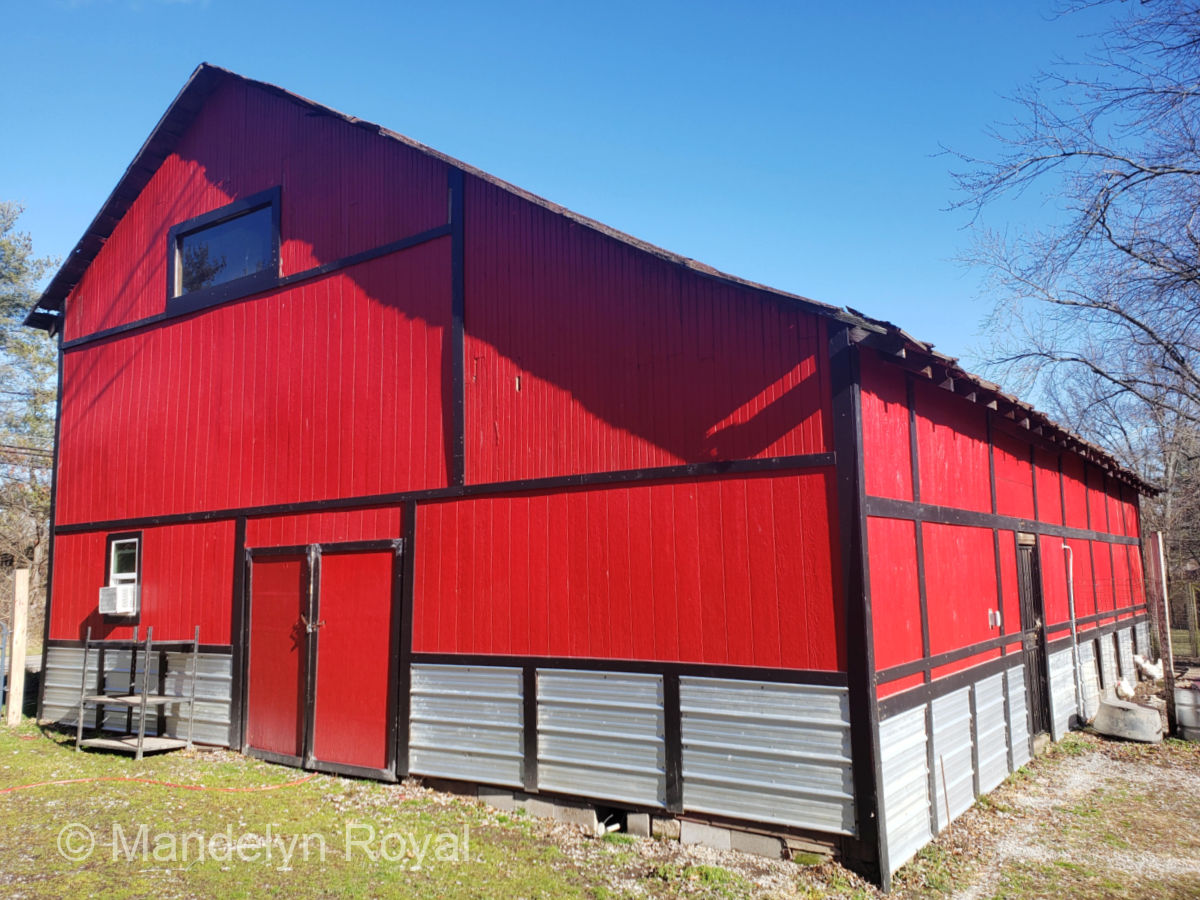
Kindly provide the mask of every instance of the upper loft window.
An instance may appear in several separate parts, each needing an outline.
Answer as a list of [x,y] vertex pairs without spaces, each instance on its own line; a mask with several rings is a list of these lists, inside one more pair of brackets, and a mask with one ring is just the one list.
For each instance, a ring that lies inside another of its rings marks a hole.
[[171,227],[169,234],[169,282],[168,307],[175,311],[196,309],[266,289],[277,283],[279,263],[279,188],[272,188]]

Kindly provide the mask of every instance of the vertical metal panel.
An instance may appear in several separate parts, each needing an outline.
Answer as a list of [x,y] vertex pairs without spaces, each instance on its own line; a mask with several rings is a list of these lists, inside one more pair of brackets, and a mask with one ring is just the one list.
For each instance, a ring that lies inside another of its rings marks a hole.
[[1149,625],[1145,620],[1136,624],[1134,629],[1136,640],[1136,645],[1138,653],[1148,659],[1152,659]]
[[864,488],[867,495],[907,500],[913,499],[910,427],[905,378],[898,377],[893,367],[882,362],[873,352],[861,355],[861,387]]
[[1073,716],[1077,715],[1076,687],[1071,648],[1067,648],[1050,654],[1048,675],[1050,683],[1052,730],[1053,739],[1058,742],[1070,729],[1070,723]]
[[1005,714],[1004,673],[997,673],[974,684],[979,785],[981,792],[991,791],[1008,776],[1008,732]]
[[[191,640],[196,626],[200,626],[202,644],[226,644],[230,643],[231,599],[229,572],[233,564],[233,521],[143,528],[141,548],[141,609],[139,621],[143,635],[147,626],[152,626],[157,640]],[[107,577],[104,533],[63,535],[56,537],[56,567],[49,635],[51,640],[81,640],[90,625],[93,638],[129,640],[134,628],[120,620],[99,616],[98,591]]]
[[[868,516],[867,527],[868,564],[872,599],[872,622],[876,668],[880,670],[922,658],[923,650],[921,599],[918,575],[915,525],[912,521]],[[922,676],[918,673],[913,677],[889,682],[878,689],[881,696],[900,691],[921,682]]]
[[[224,653],[203,653],[199,655],[193,739],[198,743],[220,746],[228,746],[231,657]],[[47,649],[46,688],[43,717],[54,722],[74,725],[77,719],[83,648],[52,646]],[[169,652],[164,690],[166,694],[183,698],[189,695],[190,654]],[[109,693],[129,692],[130,650],[105,651],[106,688]],[[187,704],[172,703],[165,706],[167,733],[183,736],[187,733]],[[127,709],[119,707],[105,707],[104,729],[125,733],[127,726]],[[88,688],[90,694],[97,684],[96,675],[99,653],[95,648],[89,654]],[[90,704],[85,710],[85,727],[95,727],[96,710]],[[158,653],[151,659],[150,682],[157,687]],[[147,718],[147,734],[157,734],[157,713]],[[144,655],[139,653],[138,679],[144,667]]]
[[603,234],[474,177],[466,177],[466,433],[467,483],[478,483],[726,459],[779,456],[830,450],[830,390],[822,321],[802,307],[752,289],[723,283]]
[[538,747],[537,752],[538,789],[651,806],[665,806],[665,763],[663,680],[659,675],[549,669],[537,670]]
[[1117,667],[1117,657],[1113,634],[1105,634],[1098,639],[1100,649],[1101,671],[1105,688],[1110,691],[1115,685],[1119,677]]
[[415,543],[414,648],[417,652],[479,653],[656,660],[828,670],[841,669],[845,653],[833,569],[836,554],[830,538],[832,470],[818,469],[784,475],[714,478],[688,482],[605,486],[541,495],[482,497],[423,504]]
[[58,524],[356,496],[442,486],[447,483],[442,410],[444,331],[449,322],[449,242],[443,239],[242,302],[224,305],[119,339],[84,346],[65,352],[61,481]]
[[1030,738],[1028,728],[1028,713],[1024,667],[1014,667],[1006,671],[1006,684],[1009,702],[1009,729],[1014,767],[1019,767],[1028,762],[1031,757],[1030,748]]
[[1137,685],[1139,676],[1133,661],[1133,628],[1125,628],[1116,632],[1119,651],[1120,666],[1122,675],[1129,680],[1131,684]]
[[923,502],[991,513],[990,468],[988,446],[987,412],[982,406],[970,403],[921,380],[914,385],[915,419],[920,479],[919,494]]
[[927,755],[927,734],[925,724],[925,706],[919,706],[880,722],[880,739],[882,774],[881,814],[887,838],[887,859],[882,863],[889,872],[896,871],[932,838]]
[[281,264],[284,275],[303,270],[446,223],[445,164],[434,157],[331,116],[314,116],[311,108],[237,79],[230,79],[208,98],[177,146],[129,208],[70,297],[65,337],[70,339],[161,311],[166,280],[166,233],[170,226],[267,188],[282,185]]
[[402,536],[401,507],[381,507],[367,510],[343,510],[274,517],[252,518],[246,523],[246,547],[295,546],[357,541],[392,540]]
[[409,769],[412,773],[519,787],[522,783],[523,740],[522,673],[520,668],[443,665],[413,665],[412,670],[409,758]]
[[1081,640],[1079,644],[1079,658],[1080,676],[1083,692],[1083,706],[1085,719],[1090,721],[1098,712],[1101,693],[1096,655],[1096,645],[1094,640]]
[[931,703],[933,740],[934,824],[939,832],[974,803],[974,771],[970,700],[970,688],[965,688],[936,698]]
[[847,692],[845,688],[765,683],[685,676],[680,679],[683,755],[683,801],[684,809],[853,835],[855,822]]

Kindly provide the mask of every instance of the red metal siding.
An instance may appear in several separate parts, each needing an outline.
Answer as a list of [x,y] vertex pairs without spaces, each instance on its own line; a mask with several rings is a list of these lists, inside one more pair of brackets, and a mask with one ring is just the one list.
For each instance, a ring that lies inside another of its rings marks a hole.
[[306,696],[305,690],[306,644],[301,619],[305,594],[305,563],[302,557],[256,561],[252,569],[247,678],[247,705],[246,742],[250,747],[297,757],[303,752]]
[[1115,597],[1114,587],[1111,544],[1104,542],[1092,542],[1092,558],[1095,575],[1094,574],[1095,604],[1098,612],[1115,609],[1114,601]]
[[[224,522],[166,526],[144,530],[141,548],[141,635],[147,626],[153,626],[156,640],[191,640],[195,626],[200,625],[202,643],[229,644],[234,540],[234,522]],[[127,639],[132,636],[132,626],[98,614],[98,590],[107,582],[106,533],[59,535],[55,543],[55,571],[49,638],[80,641],[90,624],[93,638]]]
[[830,397],[824,323],[795,304],[706,277],[615,240],[470,176],[465,196],[466,476],[469,484],[730,459],[784,456],[830,450]]
[[1037,494],[1038,521],[1056,524],[1063,524],[1062,509],[1062,500],[1058,467],[1058,455],[1038,447],[1035,451],[1035,478]]
[[1091,529],[1101,532],[1109,532],[1107,513],[1106,497],[1104,486],[1106,479],[1101,470],[1089,466],[1087,475],[1088,491],[1088,503],[1091,519]]
[[1039,559],[1042,582],[1043,601],[1047,626],[1069,621],[1069,607],[1067,597],[1065,554],[1062,549],[1062,538],[1042,535],[1039,539]]
[[283,547],[309,544],[367,540],[387,540],[402,537],[401,512],[397,507],[375,509],[328,512],[248,520],[246,530],[246,547]]
[[930,642],[930,651],[934,655],[985,641],[1000,634],[999,630],[988,625],[988,611],[999,608],[996,580],[995,551],[991,529],[928,523],[923,526],[923,536]]
[[[917,572],[915,527],[913,521],[870,517],[867,521],[867,541],[876,670],[882,670],[921,658],[923,654],[921,626],[920,596]],[[901,680],[880,687],[880,694],[894,693],[910,684]],[[909,680],[913,684],[921,682],[919,673],[915,681]]]
[[865,492],[869,495],[905,500],[913,500],[910,428],[906,381],[901,371],[880,361],[875,354],[866,351],[861,358],[861,393]]
[[[1003,630],[1004,634],[1019,634],[1022,630],[1016,551],[1016,532],[1001,530],[998,532],[1000,555],[1000,590],[1002,606]],[[1019,642],[1007,646],[1010,651],[1017,650],[1020,646]]]
[[1072,453],[1062,453],[1062,464],[1063,492],[1065,502],[1066,526],[1084,529],[1088,528],[1087,491],[1084,482],[1084,462],[1080,457]]
[[450,313],[449,241],[443,240],[351,268],[343,273],[242,303],[221,306],[126,339],[103,342],[65,353],[60,484],[57,514],[58,524],[363,495],[440,486],[447,483],[442,396],[448,373],[442,348]]
[[1030,448],[1028,444],[996,427],[993,434],[996,481],[997,511],[1000,515],[1013,516],[1032,520],[1034,516],[1033,473],[1030,458]]
[[268,188],[281,185],[281,270],[285,276],[446,223],[448,217],[446,164],[413,149],[328,116],[313,116],[310,110],[246,84],[227,83],[210,98],[179,143],[125,215],[68,300],[64,335],[67,340],[164,311],[166,296],[167,232],[170,226]]
[[991,512],[989,457],[985,409],[924,382],[915,384],[915,403],[920,485],[921,502],[985,512]]
[[1083,618],[1096,613],[1095,596],[1092,572],[1091,541],[1076,539],[1069,539],[1064,542],[1072,549],[1073,580],[1076,618]]
[[554,655],[837,670],[843,667],[840,585],[831,538],[833,472],[813,471],[794,475],[574,490],[566,493],[481,498],[423,505],[418,508],[414,613],[414,650],[425,652]]

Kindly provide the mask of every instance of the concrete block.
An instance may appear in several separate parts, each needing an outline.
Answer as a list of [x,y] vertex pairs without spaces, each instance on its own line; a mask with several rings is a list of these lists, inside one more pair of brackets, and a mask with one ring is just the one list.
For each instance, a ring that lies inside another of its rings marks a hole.
[[1103,700],[1093,723],[1096,731],[1102,734],[1127,740],[1154,743],[1160,743],[1163,738],[1161,719],[1159,711],[1155,709],[1120,700]]
[[542,799],[534,797],[531,797],[521,802],[521,806],[532,816],[540,818],[551,818],[555,817],[555,804]]
[[651,816],[647,813],[631,813],[627,813],[626,824],[626,831],[631,835],[641,837],[651,837]]
[[479,786],[477,797],[490,806],[503,811],[515,811],[518,807],[518,801],[513,791],[484,786]]
[[680,825],[680,841],[684,844],[700,844],[714,849],[727,850],[732,848],[731,833],[729,829],[687,821],[682,821]]
[[664,817],[652,817],[651,824],[651,835],[656,838],[671,840],[679,840],[680,836],[680,822],[676,819]]
[[553,817],[557,820],[565,823],[579,826],[591,834],[600,834],[600,829],[595,809],[589,806],[579,806],[567,804],[555,803]]
[[774,859],[783,859],[783,842],[777,837],[747,832],[732,830],[730,834],[731,842],[731,849]]

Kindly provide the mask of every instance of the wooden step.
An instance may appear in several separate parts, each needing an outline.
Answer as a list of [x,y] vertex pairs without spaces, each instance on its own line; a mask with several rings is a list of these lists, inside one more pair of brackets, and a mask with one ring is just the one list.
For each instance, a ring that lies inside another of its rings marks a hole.
[[[125,735],[118,737],[98,737],[86,739],[80,742],[80,746],[89,749],[101,749],[132,753],[136,753],[138,748],[138,735]],[[167,737],[145,736],[143,740],[142,753],[164,752],[183,748],[187,746],[187,740]]]

